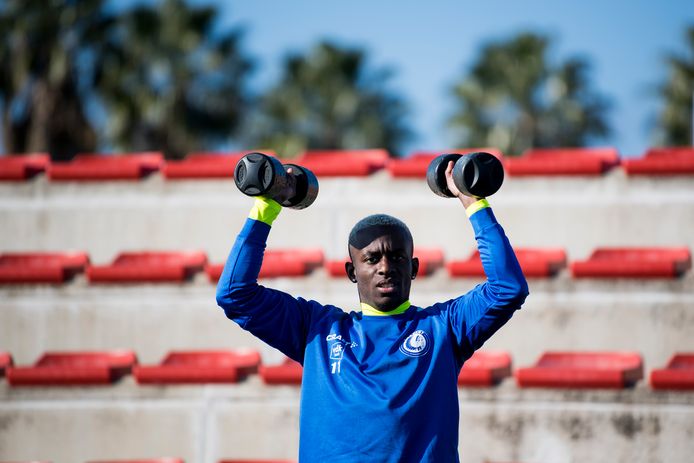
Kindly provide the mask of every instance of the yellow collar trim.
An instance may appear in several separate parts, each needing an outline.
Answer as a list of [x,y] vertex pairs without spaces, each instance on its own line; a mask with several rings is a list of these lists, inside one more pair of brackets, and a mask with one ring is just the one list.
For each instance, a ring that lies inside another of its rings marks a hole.
[[381,311],[365,303],[360,303],[362,314],[368,316],[386,316],[397,315],[405,312],[411,305],[410,301],[407,300],[393,310],[389,311]]

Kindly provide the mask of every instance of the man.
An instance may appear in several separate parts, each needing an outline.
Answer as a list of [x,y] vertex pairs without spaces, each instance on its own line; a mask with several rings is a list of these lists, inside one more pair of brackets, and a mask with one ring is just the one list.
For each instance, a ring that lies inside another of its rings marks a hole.
[[349,279],[356,283],[362,311],[347,313],[336,307],[302,299],[257,285],[257,279],[270,226],[282,208],[274,200],[258,199],[230,254],[217,288],[217,301],[228,317],[250,332],[303,365],[299,461],[304,462],[458,462],[458,421],[457,376],[463,364],[523,303],[528,293],[528,287],[512,249],[486,201],[465,196],[454,186],[451,161],[446,171],[447,185],[465,207],[473,227],[488,281],[460,297],[425,308],[413,307],[409,301],[410,284],[417,274],[418,262],[413,256],[413,240],[407,227],[397,219],[383,215],[371,216],[359,222],[350,233],[349,250],[351,261],[345,265]]

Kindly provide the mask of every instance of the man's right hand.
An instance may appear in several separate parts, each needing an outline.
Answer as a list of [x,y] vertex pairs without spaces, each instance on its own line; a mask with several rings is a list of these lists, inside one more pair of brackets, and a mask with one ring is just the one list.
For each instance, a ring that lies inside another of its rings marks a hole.
[[448,165],[445,172],[447,187],[450,191],[453,194],[459,199],[465,208],[469,207],[471,205],[479,200],[479,198],[468,196],[462,193],[455,185],[453,178],[454,161],[449,161]]
[[287,176],[287,184],[274,198],[277,202],[281,204],[293,197],[296,193],[296,178],[293,174],[294,170],[291,166],[286,170]]

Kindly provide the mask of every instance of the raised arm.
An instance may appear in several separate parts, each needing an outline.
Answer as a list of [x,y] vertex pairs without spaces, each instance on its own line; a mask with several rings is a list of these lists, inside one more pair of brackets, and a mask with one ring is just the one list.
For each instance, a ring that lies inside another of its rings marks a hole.
[[218,305],[223,309],[227,317],[237,323],[243,328],[295,360],[303,363],[304,350],[312,317],[321,307],[317,303],[295,298],[283,292],[263,287],[257,283],[268,236],[273,222],[281,210],[281,206],[272,199],[258,198],[232,248],[218,283],[216,297]]
[[501,226],[497,221],[486,199],[479,200],[465,196],[456,188],[451,176],[452,162],[446,172],[448,187],[460,200],[464,206],[474,231],[487,281],[461,297],[451,301],[448,313],[451,327],[465,358],[469,356],[510,319],[514,311],[520,308],[528,294],[528,286],[512,247]]

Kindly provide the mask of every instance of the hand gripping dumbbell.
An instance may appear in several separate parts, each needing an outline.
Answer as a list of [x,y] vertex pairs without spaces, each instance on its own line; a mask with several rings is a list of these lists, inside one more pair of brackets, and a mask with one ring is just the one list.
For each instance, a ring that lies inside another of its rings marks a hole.
[[237,187],[242,193],[248,196],[266,196],[276,200],[284,207],[296,209],[302,209],[311,205],[315,200],[318,194],[319,186],[317,179],[311,171],[303,167],[292,164],[283,164],[276,158],[260,153],[249,153],[239,160],[234,171],[234,180]]
[[498,191],[504,181],[504,172],[502,164],[495,156],[485,152],[474,152],[465,155],[457,154],[444,154],[435,158],[430,164],[427,171],[427,182],[431,190],[438,195],[444,197],[454,197],[447,185],[445,172],[450,161],[454,161],[453,174],[453,180],[456,187],[465,195],[480,198],[488,197]]

